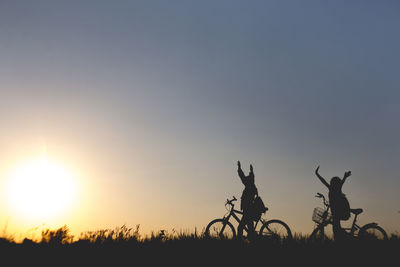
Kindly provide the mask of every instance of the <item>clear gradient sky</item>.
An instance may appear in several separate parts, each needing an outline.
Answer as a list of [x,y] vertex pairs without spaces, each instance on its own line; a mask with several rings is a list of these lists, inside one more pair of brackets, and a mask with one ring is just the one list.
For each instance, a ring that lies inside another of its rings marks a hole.
[[311,218],[313,208],[321,204],[314,196],[316,192],[328,193],[313,173],[319,164],[321,174],[329,179],[350,169],[353,174],[342,188],[354,208],[364,208],[359,224],[376,221],[389,232],[400,231],[400,125],[399,121],[400,109],[400,4],[396,1],[108,1],[1,1],[0,8],[0,180],[6,180],[11,167],[28,158],[38,157],[45,146],[48,157],[64,164],[78,175],[81,192],[76,204],[55,222],[24,221],[13,215],[4,198],[0,204],[0,229],[7,226],[10,233],[25,233],[43,223],[53,227],[67,224],[73,232],[140,224],[143,232],[161,229],[202,229],[210,220],[225,214],[224,201],[233,195],[239,197],[243,188],[236,171],[236,161],[241,160],[245,173],[252,162],[259,192],[268,207],[267,217],[285,220],[295,232],[310,233],[314,225]]

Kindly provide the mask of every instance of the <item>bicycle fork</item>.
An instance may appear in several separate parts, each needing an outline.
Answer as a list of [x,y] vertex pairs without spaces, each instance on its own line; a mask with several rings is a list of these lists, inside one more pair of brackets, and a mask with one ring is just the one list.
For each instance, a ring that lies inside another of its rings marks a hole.
[[223,217],[222,220],[223,218],[223,225],[220,232],[220,236],[222,237],[222,236],[226,226],[228,225],[229,221],[230,218],[232,214],[230,212],[228,215]]

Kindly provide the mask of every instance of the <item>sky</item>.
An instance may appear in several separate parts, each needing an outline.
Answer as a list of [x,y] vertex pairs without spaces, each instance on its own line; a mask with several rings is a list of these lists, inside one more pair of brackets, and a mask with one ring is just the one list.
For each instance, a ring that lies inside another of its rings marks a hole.
[[267,207],[266,219],[283,219],[294,232],[310,234],[314,226],[311,217],[313,209],[322,203],[314,197],[317,191],[327,195],[327,190],[313,172],[320,165],[320,173],[327,179],[353,171],[343,188],[353,208],[364,208],[358,223],[376,222],[389,232],[400,231],[399,120],[400,4],[396,1],[142,1],[14,1],[0,0],[0,181],[4,185],[13,169],[46,151],[47,157],[66,166],[76,177],[79,193],[74,202],[62,215],[49,221],[24,219],[16,214],[6,197],[6,185],[2,189],[0,207],[0,232],[22,236],[39,227],[57,227],[67,224],[74,234],[91,230],[140,225],[141,232],[203,229],[210,220],[225,215],[224,203],[228,197],[240,197],[243,187],[237,174],[236,161],[241,160],[245,173],[253,163],[256,186]]

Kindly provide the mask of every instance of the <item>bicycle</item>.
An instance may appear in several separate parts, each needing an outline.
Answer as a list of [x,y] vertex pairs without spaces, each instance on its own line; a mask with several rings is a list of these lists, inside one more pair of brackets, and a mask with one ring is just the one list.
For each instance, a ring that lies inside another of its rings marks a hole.
[[[354,218],[351,227],[346,228],[342,228],[350,237],[357,238],[366,238],[383,240],[387,240],[388,238],[386,231],[375,222],[365,224],[361,227],[356,223],[358,215],[362,213],[364,209],[350,209],[350,213],[354,214]],[[311,239],[318,239],[320,240],[328,238],[325,232],[325,227],[328,225],[333,223],[333,219],[330,210],[330,205],[323,194],[317,193],[315,197],[322,198],[323,203],[325,208],[316,207],[313,212],[312,219],[317,225],[313,231],[310,236]]]
[[[237,200],[234,196],[231,200],[227,199],[225,206],[228,212],[223,218],[219,218],[211,221],[207,226],[205,232],[205,236],[210,238],[223,239],[232,239],[236,237],[236,233],[235,228],[230,221],[231,218],[235,219],[238,224],[242,220],[238,217],[243,214],[243,212],[235,209],[233,202]],[[292,235],[291,231],[288,225],[284,222],[280,220],[275,219],[269,220],[265,220],[261,218],[255,222],[254,228],[258,237],[269,238],[275,237],[280,239],[284,238],[291,239]],[[247,228],[245,225],[244,229],[244,233],[249,233]]]

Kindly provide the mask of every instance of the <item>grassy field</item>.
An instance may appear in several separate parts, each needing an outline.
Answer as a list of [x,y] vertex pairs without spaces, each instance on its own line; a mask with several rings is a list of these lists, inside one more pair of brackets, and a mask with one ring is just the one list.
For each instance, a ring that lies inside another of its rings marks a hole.
[[142,238],[139,232],[139,227],[131,228],[124,226],[116,228],[83,233],[78,237],[71,236],[67,227],[63,227],[59,229],[42,231],[41,237],[36,240],[25,239],[21,242],[16,242],[10,237],[0,238],[0,255],[13,265],[35,266],[42,265],[59,265],[66,264],[76,266],[140,266],[158,265],[213,266],[247,266],[253,264],[257,266],[265,266],[273,264],[279,266],[293,266],[293,264],[304,266],[349,266],[355,264],[355,266],[387,266],[392,262],[396,266],[400,252],[400,236],[392,234],[388,240],[375,240],[363,241],[355,239],[339,243],[332,240],[320,241],[312,241],[305,236],[295,235],[292,240],[269,239],[262,239],[250,242],[243,240],[219,240],[206,238],[203,233],[193,232],[194,233],[182,232],[167,233],[163,230]]

